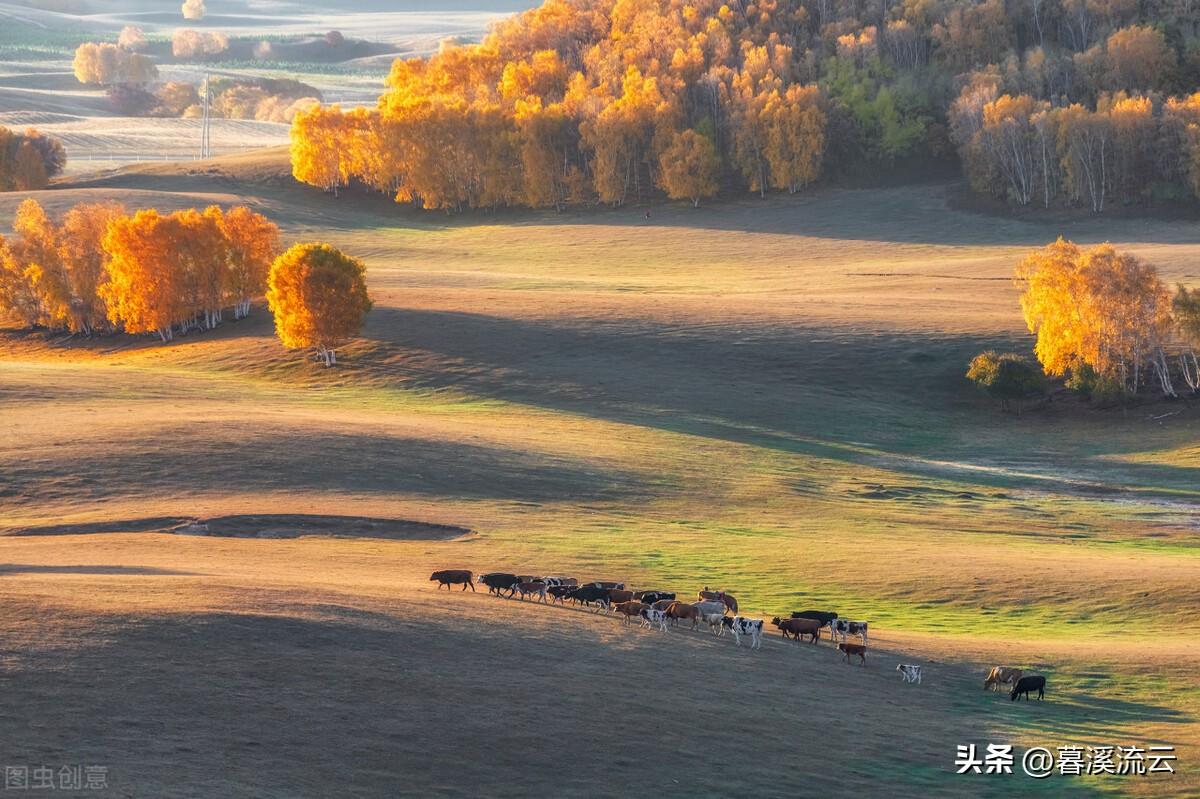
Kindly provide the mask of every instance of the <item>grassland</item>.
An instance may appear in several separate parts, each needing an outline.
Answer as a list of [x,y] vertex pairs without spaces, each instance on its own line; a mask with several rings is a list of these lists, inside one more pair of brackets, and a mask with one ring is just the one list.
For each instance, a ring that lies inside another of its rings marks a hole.
[[[975,393],[961,377],[970,356],[986,347],[1029,349],[1009,275],[1020,254],[1061,234],[1079,241],[1111,240],[1155,263],[1169,280],[1197,281],[1194,223],[1140,219],[1037,224],[952,211],[942,184],[687,208],[449,217],[408,212],[365,194],[335,199],[290,185],[278,150],[189,168],[145,166],[38,194],[50,209],[100,195],[163,207],[247,200],[282,222],[290,239],[324,238],[367,260],[376,309],[334,372],[279,349],[264,313],[166,348],[135,339],[54,341],[11,331],[0,368],[0,526],[15,534],[0,538],[0,650],[9,697],[42,720],[32,728],[21,710],[0,715],[0,740],[18,740],[16,762],[85,752],[113,762],[135,795],[211,795],[246,788],[259,795],[379,794],[398,784],[419,795],[473,795],[490,780],[592,795],[1087,795],[1101,793],[1179,795],[1200,790],[1197,667],[1200,663],[1197,409],[1186,402],[1101,411],[1063,400],[1016,418]],[[624,577],[640,587],[726,586],[753,615],[824,606],[873,623],[871,668],[848,669],[827,650],[769,644],[755,656],[698,636],[641,634],[571,611],[523,607],[480,596],[438,597],[424,578],[434,568],[462,566]],[[1041,744],[1176,744],[1183,774],[1171,780],[976,780],[952,777],[953,746],[972,740]],[[294,540],[192,538],[158,532],[182,520],[231,514],[326,514],[454,525],[474,532],[445,541],[307,537]],[[1030,667],[1049,675],[1052,702],[1019,707],[979,691],[980,670],[994,661]],[[902,686],[892,669],[899,660],[927,665],[925,686]],[[555,731],[582,722],[609,734],[580,742]],[[328,773],[350,760],[362,766],[338,784]],[[245,718],[222,722],[225,704],[247,703]],[[726,741],[715,762],[702,756],[714,733]],[[131,703],[112,714],[92,691]],[[8,219],[20,195],[0,197],[0,219]],[[157,710],[185,685],[176,713]],[[746,774],[723,767],[742,758],[757,765]],[[77,722],[51,701],[68,695]]]

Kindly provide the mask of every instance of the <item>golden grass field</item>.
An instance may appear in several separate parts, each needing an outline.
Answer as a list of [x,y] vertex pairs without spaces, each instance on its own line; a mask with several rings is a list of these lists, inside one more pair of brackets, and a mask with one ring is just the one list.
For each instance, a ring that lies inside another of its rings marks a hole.
[[[115,793],[131,796],[512,796],[514,791],[598,796],[1185,796],[1199,793],[1200,411],[1185,402],[1102,411],[1062,399],[1018,417],[1003,413],[962,379],[969,357],[987,347],[1030,349],[1010,277],[1017,258],[1061,234],[1082,242],[1110,240],[1155,263],[1169,281],[1198,281],[1200,248],[1193,220],[1113,219],[1041,224],[953,210],[945,184],[871,190],[820,190],[799,198],[732,201],[697,210],[675,206],[544,214],[423,215],[356,192],[336,199],[291,183],[282,149],[191,165],[143,165],[34,194],[51,210],[103,196],[161,208],[246,201],[278,220],[288,240],[324,239],[365,260],[376,309],[330,371],[278,346],[266,311],[165,347],[142,339],[65,340],[7,331],[0,370],[0,556],[0,762],[105,762]],[[775,634],[754,654],[708,634],[630,630],[609,617],[434,590],[427,573],[441,567],[563,573],[691,592],[704,585],[728,588],[751,616],[825,607],[873,625],[868,668],[842,664],[828,645],[784,645]],[[1177,745],[1180,761],[1174,778],[954,776],[956,743]],[[986,667],[1002,662],[1048,675],[1047,702],[1015,704],[980,689]],[[234,537],[171,534],[178,524],[241,514]],[[925,664],[924,685],[901,684],[897,662]],[[0,221],[25,196],[0,195]]]

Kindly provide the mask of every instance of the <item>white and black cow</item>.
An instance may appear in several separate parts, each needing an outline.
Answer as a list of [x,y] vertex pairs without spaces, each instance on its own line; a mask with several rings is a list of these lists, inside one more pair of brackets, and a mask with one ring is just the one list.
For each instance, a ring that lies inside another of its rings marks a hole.
[[540,578],[542,582],[545,582],[547,586],[566,586],[575,587],[579,584],[576,578],[559,576],[548,576]]
[[830,622],[831,633],[834,641],[840,636],[842,641],[846,640],[847,635],[859,635],[864,645],[867,645],[868,627],[868,622],[862,621],[852,621],[836,619]]
[[665,611],[652,608],[644,608],[641,612],[642,622],[642,626],[652,628],[657,625],[660,631],[667,632],[667,617]]
[[744,635],[750,636],[752,650],[761,648],[762,633],[764,624],[761,619],[751,619],[746,617],[737,616],[733,617],[723,617],[722,625],[732,631],[736,646],[740,646],[740,637]]
[[903,681],[907,683],[915,683],[920,684],[922,681],[922,669],[920,665],[904,664],[899,664],[895,669],[902,674]]

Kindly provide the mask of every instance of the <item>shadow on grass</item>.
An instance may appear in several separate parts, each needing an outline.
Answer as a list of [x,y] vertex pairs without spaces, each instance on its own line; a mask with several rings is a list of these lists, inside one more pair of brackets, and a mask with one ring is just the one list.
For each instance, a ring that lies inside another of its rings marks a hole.
[[112,445],[102,459],[72,460],[69,466],[53,456],[0,465],[0,479],[10,497],[37,497],[39,503],[65,497],[77,501],[109,495],[111,474],[125,475],[130,490],[178,492],[181,486],[220,486],[235,483],[242,492],[288,490],[384,494],[405,493],[440,497],[504,499],[536,503],[569,497],[585,500],[635,500],[648,496],[658,478],[604,466],[582,459],[452,441],[363,432],[232,422],[154,431],[143,438]]
[[[751,653],[708,635],[641,635],[572,614],[577,623],[548,622],[532,607],[511,607],[512,621],[498,624],[482,596],[435,598],[458,609],[452,615],[425,604],[395,616],[338,604],[280,605],[272,615],[212,613],[108,620],[108,634],[76,654],[27,652],[25,668],[5,675],[6,713],[0,715],[0,733],[14,762],[42,762],[56,757],[108,765],[110,786],[133,795],[382,795],[401,785],[412,795],[481,795],[497,785],[521,785],[525,793],[599,796],[962,796],[966,783],[951,773],[955,741],[966,740],[979,718],[946,713],[941,697],[899,689],[888,676],[777,648]],[[704,768],[700,754],[719,729],[721,762],[754,765],[734,768]],[[44,668],[39,658],[54,658],[55,669]]]
[[200,519],[185,517],[151,517],[118,521],[13,528],[1,534],[15,536],[41,536],[139,532],[176,533],[200,536],[267,538],[275,539],[315,536],[357,537],[402,540],[449,540],[471,534],[471,530],[462,527],[414,521],[405,519],[311,514],[240,514]]
[[114,565],[62,565],[0,564],[0,577],[15,574],[64,574],[99,575],[197,576],[202,573],[150,567],[133,567]]
[[[942,336],[824,327],[729,325],[680,327],[635,320],[530,321],[474,313],[378,308],[369,319],[366,335],[384,344],[355,356],[367,377],[430,390],[452,388],[472,394],[655,428],[842,461],[861,462],[927,475],[938,470],[930,464],[905,460],[907,456],[934,453],[968,463],[1037,458],[1045,476],[941,467],[962,480],[997,487],[1067,487],[1074,493],[1113,491],[1104,485],[1115,474],[1129,486],[1190,491],[1199,483],[1196,469],[1184,466],[1104,462],[1102,455],[1145,449],[1146,435],[1123,435],[1107,439],[1107,452],[1095,453],[1096,437],[1087,435],[1088,426],[1114,424],[1105,413],[1056,402],[1019,420],[1003,416],[964,380],[965,366],[978,351],[991,348],[1020,349],[1017,341],[977,336]],[[1075,480],[1054,473],[1055,461],[1040,454],[1048,445],[1044,435],[1063,445],[1069,457],[1059,457],[1063,469],[1082,476]],[[991,421],[1004,422],[996,434],[980,426]]]

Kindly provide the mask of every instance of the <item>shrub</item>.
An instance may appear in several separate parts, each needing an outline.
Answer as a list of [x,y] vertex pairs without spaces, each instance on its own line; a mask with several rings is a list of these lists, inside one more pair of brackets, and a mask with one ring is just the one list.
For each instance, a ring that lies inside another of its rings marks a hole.
[[1044,393],[1045,383],[1043,372],[1022,356],[1015,353],[1001,353],[990,350],[979,354],[970,363],[966,377],[991,396],[1001,401],[1003,408],[1008,409],[1011,402],[1016,401],[1019,413],[1021,400],[1032,395]]

